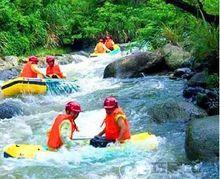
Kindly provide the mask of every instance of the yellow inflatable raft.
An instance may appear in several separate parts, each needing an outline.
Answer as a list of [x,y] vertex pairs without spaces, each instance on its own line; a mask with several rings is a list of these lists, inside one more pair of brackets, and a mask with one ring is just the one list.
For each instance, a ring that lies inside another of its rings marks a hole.
[[[7,146],[3,149],[4,153],[4,157],[6,158],[10,157],[15,158],[22,158],[31,159],[35,158],[37,153],[51,153],[51,151],[48,151],[40,145],[22,144],[12,144]],[[137,145],[141,143],[145,144],[145,141],[148,145],[144,147],[148,149],[153,150],[157,149],[158,145],[158,141],[156,136],[152,134],[146,133],[139,133],[141,134],[132,135],[131,140],[130,138],[129,143],[133,143]]]
[[73,93],[78,91],[79,87],[76,82],[76,80],[71,81],[63,79],[45,78],[46,79],[32,78],[27,78],[19,77],[14,79],[4,82],[2,87],[1,88],[1,92],[4,97],[10,97],[15,96],[21,94],[44,94],[46,93],[59,95],[60,94],[66,94]]
[[120,48],[116,43],[114,46],[114,50],[110,51],[112,52],[106,53],[99,53],[93,52],[95,53],[90,54],[90,57],[96,57],[106,55],[115,55],[119,53],[120,53]]
[[45,82],[43,79],[33,78],[27,78],[20,77],[4,82],[1,88],[3,96],[8,97],[14,96],[20,94],[44,94],[46,93],[47,87]]

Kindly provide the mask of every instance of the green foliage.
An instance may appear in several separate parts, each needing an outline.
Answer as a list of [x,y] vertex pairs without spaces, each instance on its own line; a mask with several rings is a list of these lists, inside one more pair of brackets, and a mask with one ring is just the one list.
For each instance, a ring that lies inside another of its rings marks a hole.
[[[35,49],[56,49],[65,46],[69,46],[79,41],[84,41],[88,43],[97,41],[99,37],[107,34],[111,34],[117,43],[122,43],[130,41],[136,41],[146,44],[154,49],[162,46],[166,43],[170,42],[174,44],[182,44],[186,47],[190,47],[198,58],[203,57],[211,53],[216,53],[218,44],[218,29],[208,25],[204,25],[201,20],[197,19],[189,14],[183,12],[171,5],[165,4],[164,0],[107,0],[105,1],[95,0],[7,0],[0,0],[0,55],[26,55],[36,53],[42,53]],[[207,13],[218,14],[218,0],[201,0],[202,3]],[[198,0],[184,0],[198,8]]]
[[206,79],[207,83],[207,86],[210,88],[218,88],[219,86],[219,75],[217,74],[210,74],[212,75],[208,75]]
[[167,26],[164,26],[162,34],[166,39],[170,43],[174,45],[178,45],[179,40],[180,42],[180,37],[178,35],[175,31],[175,28],[174,30]]
[[204,5],[204,9],[209,13],[211,14],[218,15],[219,13],[219,0],[203,0]]
[[198,23],[196,28],[195,29],[191,31],[190,41],[191,47],[193,50],[194,54],[197,59],[203,59],[209,57],[207,56],[212,56],[212,54],[218,55],[218,47],[219,33],[219,29],[211,26],[207,24],[199,23]]
[[38,48],[34,50],[33,49],[32,54],[38,55],[36,56],[41,57],[45,57],[47,55],[55,55],[53,56],[57,55],[60,55],[68,53],[68,50],[64,48],[48,48],[50,49],[46,48]]
[[23,35],[19,34],[16,36],[13,34],[5,32],[1,32],[0,35],[0,40],[1,38],[0,44],[0,48],[4,55],[5,54],[13,54],[17,55],[26,53],[26,51],[28,51],[30,46],[29,39],[25,36],[21,36]]

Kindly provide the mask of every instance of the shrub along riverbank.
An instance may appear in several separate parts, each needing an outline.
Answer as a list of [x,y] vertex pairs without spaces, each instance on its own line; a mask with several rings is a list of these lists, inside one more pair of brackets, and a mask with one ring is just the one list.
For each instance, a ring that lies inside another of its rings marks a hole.
[[14,55],[19,56],[37,55],[42,57],[48,54],[55,55],[59,55],[70,52],[73,48],[78,49],[94,46],[99,37],[111,34],[117,43],[122,43],[134,41],[138,41],[140,45],[148,43],[149,49],[154,50],[162,47],[168,43],[182,48],[191,53],[197,65],[195,70],[200,71],[206,70],[207,78],[210,87],[218,87],[218,67],[219,62],[218,41],[219,39],[218,34],[219,30],[218,23],[218,0],[212,0],[199,1],[189,0],[175,0],[171,1],[167,0],[92,0],[52,0],[16,0],[12,1],[8,0],[1,0],[0,5],[0,56]]

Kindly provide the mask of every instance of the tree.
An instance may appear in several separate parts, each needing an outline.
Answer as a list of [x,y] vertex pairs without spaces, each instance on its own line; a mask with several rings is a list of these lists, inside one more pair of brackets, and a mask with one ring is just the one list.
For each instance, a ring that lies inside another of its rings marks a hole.
[[164,1],[168,4],[173,4],[175,6],[180,8],[185,11],[190,13],[194,16],[198,18],[198,17],[203,19],[204,18],[207,22],[212,23],[216,25],[219,25],[219,16],[217,15],[212,15],[207,13],[204,9],[202,2],[199,0],[197,0],[197,6],[192,5],[185,2],[181,0],[166,0]]

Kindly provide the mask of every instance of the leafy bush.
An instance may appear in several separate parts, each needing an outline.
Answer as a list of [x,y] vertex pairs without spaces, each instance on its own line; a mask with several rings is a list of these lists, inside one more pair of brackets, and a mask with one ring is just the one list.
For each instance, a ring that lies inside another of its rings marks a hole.
[[207,83],[207,86],[210,88],[218,88],[219,86],[219,75],[217,74],[210,74],[212,75],[208,75],[206,79]]
[[[202,23],[201,20],[197,19],[189,14],[179,10],[172,5],[165,4],[164,0],[107,0],[105,1],[95,0],[15,0],[0,0],[0,55],[18,55],[31,54],[42,48],[52,49],[65,46],[70,46],[83,41],[87,43],[96,42],[99,37],[107,34],[111,34],[117,43],[122,43],[131,41],[148,42],[149,46],[155,49],[163,45],[168,42],[175,44],[181,44],[192,49],[196,57],[199,58],[207,56],[211,53],[217,53],[218,49],[218,28]],[[202,2],[206,11],[212,14],[218,14],[218,0],[204,0]],[[197,6],[197,1],[191,0],[186,0],[186,2]]]

